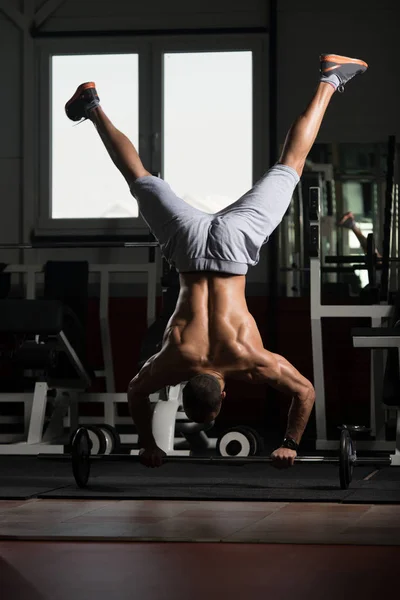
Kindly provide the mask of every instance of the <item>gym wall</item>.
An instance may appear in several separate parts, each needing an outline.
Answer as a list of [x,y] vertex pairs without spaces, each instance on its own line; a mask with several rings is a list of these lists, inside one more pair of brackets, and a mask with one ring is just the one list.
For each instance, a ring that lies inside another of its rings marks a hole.
[[[215,28],[256,27],[267,25],[268,13],[268,1],[258,0],[248,0],[245,4],[240,0],[192,0],[188,2],[184,0],[150,0],[134,2],[127,0],[66,0],[44,25],[43,31],[75,31],[140,30],[166,30]],[[44,4],[42,0],[36,1],[37,5]]]
[[[282,143],[289,125],[304,107],[316,85],[318,53],[331,51],[364,57],[371,65],[371,71],[353,88],[346,89],[344,96],[336,98],[329,110],[318,140],[324,142],[343,142],[386,141],[388,134],[400,134],[400,122],[397,117],[399,104],[399,84],[395,69],[400,53],[393,42],[398,33],[400,3],[395,0],[337,0],[333,6],[316,0],[278,0],[278,58],[278,140]],[[73,37],[74,33],[134,30],[148,31],[186,29],[237,28],[268,29],[269,2],[260,0],[170,0],[125,1],[121,0],[65,0],[40,28],[45,33],[69,33]],[[29,183],[23,176],[24,143],[23,107],[24,87],[23,56],[24,42],[22,32],[12,20],[0,12],[0,72],[3,84],[0,99],[0,113],[2,117],[0,132],[0,196],[2,204],[2,215],[0,219],[0,240],[4,243],[15,243],[27,240],[29,232],[35,227],[38,193],[34,185],[24,194]],[[143,285],[124,287],[118,277],[113,288],[113,297],[130,295],[111,307],[118,391],[123,391],[131,375],[140,341],[136,324],[144,322]],[[281,305],[277,316],[281,329],[278,351],[283,354],[307,376],[312,377],[308,305],[300,299],[295,306]],[[265,249],[260,264],[249,272],[248,285],[249,307],[255,317],[268,345],[268,333],[265,328],[268,288],[266,281]],[[128,261],[122,250],[103,250],[31,252],[25,260],[42,263],[50,258],[65,259],[85,259],[98,263],[116,263]],[[254,414],[264,406],[264,389],[253,389]],[[20,261],[19,252],[2,252],[1,262],[16,263]],[[40,98],[32,97],[32,111],[37,117]],[[145,252],[129,255],[129,262],[134,255],[140,263],[145,259]],[[31,135],[35,136],[41,124],[36,117]],[[330,401],[340,411],[337,400],[340,389]],[[35,8],[39,9],[46,3],[36,0]],[[129,316],[129,322],[121,319],[121,315]],[[268,135],[268,131],[258,131],[259,135]],[[266,63],[265,72],[267,77],[269,67]]]
[[[314,0],[278,0],[278,141],[283,142],[288,126],[305,105],[316,82],[315,70],[303,66],[314,63],[320,51],[337,51],[350,55],[363,55],[373,68],[353,89],[346,90],[345,98],[336,98],[329,109],[318,139],[322,142],[343,142],[384,141],[390,133],[399,135],[400,120],[396,118],[400,98],[398,78],[393,76],[393,70],[400,56],[400,47],[392,43],[398,34],[397,30],[400,13],[400,4],[395,0],[383,0],[378,3],[373,0],[338,0],[334,6]],[[239,1],[219,0],[212,1],[152,0],[145,2],[128,2],[124,0],[65,0],[43,24],[41,30],[46,33],[94,31],[152,30],[200,29],[215,28],[268,28],[269,2],[260,0]],[[0,72],[7,91],[0,96],[0,113],[3,117],[0,138],[0,190],[3,206],[7,206],[0,221],[0,239],[4,242],[20,242],[22,234],[31,230],[35,225],[35,206],[22,206],[22,193],[24,182],[22,177],[23,139],[22,109],[23,77],[22,67],[23,37],[19,28],[0,11]],[[255,293],[266,293],[265,282],[266,270],[264,261],[249,273],[249,282],[257,286]],[[124,260],[122,253],[114,250],[101,255],[101,261],[119,262]],[[16,252],[10,252],[3,255],[4,262],[14,262],[19,258]],[[85,252],[85,256],[94,261],[99,261],[98,252]],[[36,11],[46,4],[41,0],[35,0]],[[36,108],[41,98],[33,98]],[[42,252],[39,259],[46,260],[46,253]],[[37,191],[32,200],[37,203]]]
[[[399,81],[393,74],[393,69],[400,57],[400,48],[394,44],[400,12],[400,4],[394,0],[383,0],[377,4],[374,0],[339,0],[332,7],[317,0],[278,0],[278,139],[283,142],[288,126],[305,105],[316,82],[316,71],[303,65],[314,64],[320,51],[336,51],[364,57],[371,63],[371,70],[354,88],[346,90],[345,98],[336,98],[329,109],[318,139],[322,142],[342,142],[385,141],[388,134],[399,134],[400,120],[396,118],[399,101]],[[246,2],[222,0],[184,2],[183,0],[135,2],[100,0],[65,0],[40,28],[45,33],[94,31],[157,30],[222,28],[268,28],[268,2],[253,0]],[[35,206],[23,206],[21,196],[24,184],[22,173],[23,145],[22,103],[23,85],[22,58],[23,44],[22,33],[14,23],[0,11],[0,72],[7,91],[0,96],[0,113],[3,117],[0,138],[0,190],[3,206],[7,206],[0,221],[0,239],[4,242],[19,242],[35,225]],[[265,282],[266,270],[264,261],[249,273],[249,283],[256,285],[255,293],[266,294]],[[124,260],[123,253],[114,250],[101,253],[101,261],[119,262]],[[14,262],[19,258],[16,252],[3,253],[3,262]],[[100,261],[97,251],[85,251],[85,256],[94,261]],[[41,98],[32,98],[36,110]],[[37,10],[45,3],[41,0],[35,3]],[[41,252],[40,260],[47,260],[46,252]],[[36,189],[32,201],[37,202]],[[77,253],[68,252],[68,259]]]
[[[0,12],[0,70],[2,81],[0,99],[0,112],[2,119],[0,137],[0,196],[1,202],[0,239],[5,243],[14,243],[19,242],[19,235],[21,208],[21,190],[22,186],[21,173],[21,136],[22,130],[21,126],[22,86],[21,61],[21,32]],[[1,259],[5,262],[17,259],[14,252]]]
[[[183,0],[134,2],[123,0],[64,0],[39,29],[45,34],[79,34],[83,32],[120,32],[132,30],[152,32],[178,30],[190,30],[244,28],[248,29],[267,28],[269,3],[259,0],[250,0],[244,4],[238,0],[194,0],[188,3]],[[7,81],[7,95],[0,98],[0,112],[7,117],[4,121],[0,138],[0,189],[3,198],[7,198],[7,217],[0,220],[0,238],[3,242],[16,243],[26,240],[36,223],[39,202],[37,184],[30,194],[30,199],[22,198],[24,186],[29,185],[21,176],[23,153],[22,95],[23,91],[23,35],[16,25],[0,11],[0,39],[1,49],[0,64],[1,72]],[[102,262],[117,263],[126,261],[127,253],[116,250],[99,251],[86,249],[83,256],[92,262]],[[265,282],[266,264],[264,255],[262,261],[250,275],[250,281],[260,285]],[[31,261],[45,261],[55,253],[43,251],[39,254],[30,252]],[[79,259],[83,254],[78,251],[60,252],[56,258]],[[12,263],[19,260],[18,252],[6,252],[1,254],[4,262]],[[128,255],[128,260],[146,261],[146,252],[137,251]],[[42,126],[37,121],[40,98],[34,98],[35,129]],[[35,0],[35,10],[40,10],[46,3],[42,0]],[[39,55],[36,38],[33,49],[37,60]],[[142,284],[135,293],[142,294],[144,289]],[[124,294],[123,288],[115,293]],[[265,285],[261,291],[265,293]],[[117,280],[123,282],[123,277]]]
[[349,56],[360,57],[370,64],[370,71],[353,86],[349,85],[342,97],[335,98],[328,110],[318,137],[317,142],[385,142],[389,134],[400,136],[400,120],[398,116],[400,97],[400,83],[396,73],[400,57],[400,45],[394,42],[398,37],[398,25],[400,17],[400,3],[396,0],[338,0],[334,2],[321,2],[317,0],[278,0],[278,140],[283,141],[289,124],[305,106],[316,83],[315,72],[310,66],[315,63],[319,53],[333,52]]

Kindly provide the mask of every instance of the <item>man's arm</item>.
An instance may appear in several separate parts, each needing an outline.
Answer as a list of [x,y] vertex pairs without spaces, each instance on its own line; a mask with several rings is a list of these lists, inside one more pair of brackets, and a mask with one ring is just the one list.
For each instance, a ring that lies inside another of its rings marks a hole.
[[137,429],[142,447],[149,449],[157,447],[152,431],[152,413],[149,395],[156,392],[171,383],[166,370],[160,367],[156,359],[158,355],[153,355],[145,364],[139,372],[131,381],[128,388],[128,404],[130,413]]
[[292,397],[292,403],[289,411],[286,436],[294,439],[298,445],[299,444],[310,416],[315,400],[315,392],[312,384],[293,367],[286,359],[279,355],[264,350],[257,365],[257,370],[256,381],[264,381],[279,391]]

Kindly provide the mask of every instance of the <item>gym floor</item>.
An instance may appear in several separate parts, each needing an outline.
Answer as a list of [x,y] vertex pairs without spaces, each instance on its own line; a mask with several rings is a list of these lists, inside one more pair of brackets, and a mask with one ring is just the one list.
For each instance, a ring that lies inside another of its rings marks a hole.
[[0,501],[0,540],[96,541],[205,542],[216,542],[320,544],[343,544],[400,545],[400,505],[384,505],[316,503],[178,501],[134,501],[38,500],[34,499],[26,501]]
[[273,593],[275,598],[287,598],[291,594],[313,598],[377,598],[379,590],[394,591],[398,585],[398,567],[400,556],[400,505],[348,505],[328,503],[288,503],[258,502],[34,500],[24,501],[0,501],[0,578],[2,599],[56,600],[92,598],[126,599],[138,594],[143,599],[167,599],[215,597],[245,598],[258,593]]

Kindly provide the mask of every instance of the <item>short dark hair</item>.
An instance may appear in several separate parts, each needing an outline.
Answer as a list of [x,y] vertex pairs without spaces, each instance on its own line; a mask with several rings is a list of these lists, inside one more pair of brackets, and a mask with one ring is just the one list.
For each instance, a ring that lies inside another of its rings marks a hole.
[[200,374],[190,379],[187,383],[183,390],[183,407],[189,419],[195,422],[200,423],[210,422],[220,411],[222,401],[220,384],[217,378],[208,374]]

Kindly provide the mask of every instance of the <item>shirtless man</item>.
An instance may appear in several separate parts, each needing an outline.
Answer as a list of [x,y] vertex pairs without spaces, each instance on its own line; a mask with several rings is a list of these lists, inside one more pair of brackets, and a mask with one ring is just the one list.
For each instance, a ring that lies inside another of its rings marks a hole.
[[65,107],[67,116],[74,121],[89,119],[95,126],[111,158],[126,180],[139,206],[140,213],[155,236],[167,261],[176,268],[180,276],[180,292],[176,307],[165,331],[161,350],[150,358],[129,384],[128,404],[143,446],[141,460],[146,466],[156,467],[162,464],[165,453],[157,445],[152,433],[152,416],[149,395],[168,385],[187,382],[183,392],[183,407],[188,417],[195,422],[210,422],[218,416],[225,393],[225,380],[239,379],[254,383],[264,382],[292,397],[285,439],[272,456],[274,467],[283,468],[293,465],[298,446],[309,418],[315,399],[314,386],[284,358],[265,349],[254,319],[248,311],[245,296],[245,276],[249,265],[257,264],[261,247],[281,221],[287,209],[331,98],[336,90],[342,91],[344,86],[351,78],[367,69],[366,62],[337,55],[322,55],[320,59],[320,82],[309,104],[289,130],[280,160],[239,200],[215,214],[204,213],[177,197],[166,182],[151,175],[144,167],[135,148],[125,135],[116,129],[102,110],[94,83],[81,84]]

